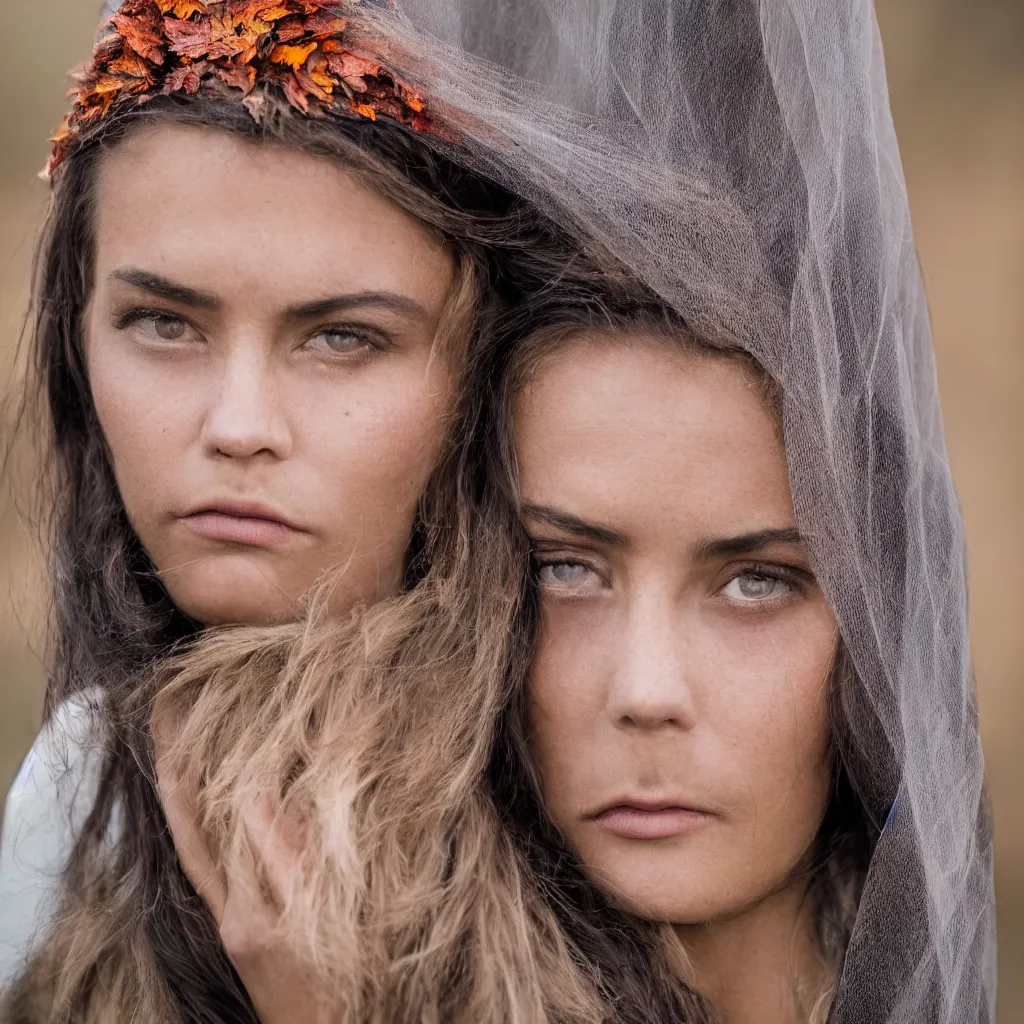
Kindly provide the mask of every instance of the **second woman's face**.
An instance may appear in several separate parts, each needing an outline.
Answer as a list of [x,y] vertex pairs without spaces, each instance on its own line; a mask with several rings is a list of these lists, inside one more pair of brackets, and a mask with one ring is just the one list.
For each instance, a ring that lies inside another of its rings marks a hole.
[[682,924],[701,923],[740,913],[786,885],[814,842],[829,796],[827,681],[837,638],[835,618],[816,584],[795,524],[784,454],[759,385],[739,360],[690,354],[661,339],[584,337],[564,346],[545,361],[517,404],[515,437],[526,521],[532,537],[542,610],[541,636],[528,687],[531,736],[547,813],[575,848],[589,874],[621,905],[646,917]]
[[279,622],[297,615],[303,597],[327,569],[340,572],[331,605],[339,610],[386,595],[399,586],[417,502],[436,457],[452,386],[449,366],[434,350],[435,334],[453,282],[453,262],[438,236],[331,162],[281,148],[256,147],[216,131],[162,126],[134,137],[103,161],[97,204],[94,290],[86,320],[86,360],[93,397],[128,517],[177,605],[203,624]]

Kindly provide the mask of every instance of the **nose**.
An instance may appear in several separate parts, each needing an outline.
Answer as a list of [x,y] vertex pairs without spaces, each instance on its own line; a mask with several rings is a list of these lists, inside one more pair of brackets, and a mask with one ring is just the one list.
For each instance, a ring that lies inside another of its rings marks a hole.
[[691,666],[687,657],[683,623],[671,603],[657,601],[634,609],[623,634],[614,668],[610,698],[610,711],[616,726],[623,729],[654,730],[665,728],[689,730],[697,723]]
[[204,422],[204,448],[210,457],[238,459],[250,459],[261,456],[276,459],[288,458],[292,449],[292,439],[287,412],[280,406],[270,357],[255,346],[236,345],[225,357],[219,368],[221,373],[215,384],[214,398]]

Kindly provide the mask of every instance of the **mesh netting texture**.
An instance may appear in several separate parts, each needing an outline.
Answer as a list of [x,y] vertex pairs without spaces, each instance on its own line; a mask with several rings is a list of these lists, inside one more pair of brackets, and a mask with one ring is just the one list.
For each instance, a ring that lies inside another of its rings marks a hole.
[[994,926],[990,823],[969,653],[963,528],[945,450],[928,315],[888,96],[880,36],[869,0],[448,0],[400,0],[361,7],[369,45],[420,89],[462,135],[462,157],[527,196],[570,227],[591,234],[702,332],[742,343],[783,386],[785,438],[797,517],[860,679],[848,708],[863,794],[884,829],[873,858],[830,1022],[837,1024],[956,1024],[994,1020]]

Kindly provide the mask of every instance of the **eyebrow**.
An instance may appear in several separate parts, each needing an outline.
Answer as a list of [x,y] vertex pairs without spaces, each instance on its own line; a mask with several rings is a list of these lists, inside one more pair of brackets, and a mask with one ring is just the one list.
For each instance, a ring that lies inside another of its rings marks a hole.
[[364,292],[343,294],[290,307],[284,314],[289,321],[304,321],[318,319],[338,312],[369,307],[375,307],[389,310],[410,319],[425,320],[429,317],[428,311],[418,302],[406,296],[391,292]]
[[545,523],[565,532],[597,542],[617,547],[628,547],[629,539],[625,534],[615,530],[589,522],[569,513],[546,506],[526,503],[521,506],[521,513],[525,518]]
[[718,538],[701,542],[697,547],[696,552],[697,557],[705,560],[749,554],[770,546],[779,544],[788,545],[802,545],[802,537],[798,529],[794,527],[775,529],[766,529],[732,537]]
[[[429,313],[420,303],[409,297],[388,291],[364,291],[355,293],[341,294],[289,307],[284,313],[284,319],[293,322],[308,321],[348,310],[371,307],[387,309],[411,319],[427,320]],[[169,301],[193,308],[215,311],[221,308],[221,300],[215,296],[180,284],[140,268],[125,267],[114,271],[111,277]]]
[[[801,533],[794,527],[766,529],[732,537],[718,538],[704,541],[697,545],[696,552],[697,559],[705,560],[749,554],[776,544],[797,545],[802,543]],[[627,535],[611,528],[593,523],[561,510],[546,506],[527,503],[521,506],[521,513],[525,518],[546,523],[565,532],[597,542],[621,548],[629,546],[629,539]]]
[[162,298],[186,306],[214,311],[220,308],[221,302],[217,297],[176,283],[160,276],[138,268],[125,267],[114,271],[111,277]]

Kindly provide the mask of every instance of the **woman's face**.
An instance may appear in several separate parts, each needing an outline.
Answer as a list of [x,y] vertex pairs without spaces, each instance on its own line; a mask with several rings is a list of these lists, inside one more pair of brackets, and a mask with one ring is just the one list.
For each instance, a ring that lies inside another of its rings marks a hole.
[[399,588],[417,502],[436,457],[452,386],[450,367],[434,351],[434,338],[454,277],[453,261],[437,235],[333,163],[284,148],[255,146],[214,130],[162,126],[134,137],[103,160],[98,188],[94,290],[86,317],[86,358],[93,396],[128,516],[177,606],[204,624],[274,622],[296,616],[301,598],[327,569],[339,568],[331,607],[341,611]]
[[622,906],[643,916],[679,924],[703,923],[740,913],[785,887],[815,839],[829,796],[827,681],[837,639],[835,618],[816,584],[795,525],[785,459],[771,413],[749,368],[736,359],[689,354],[666,340],[618,337],[580,337],[545,359],[516,406],[515,437],[526,523],[532,538],[542,607],[541,637],[529,681],[529,725],[547,809],[597,883]]

